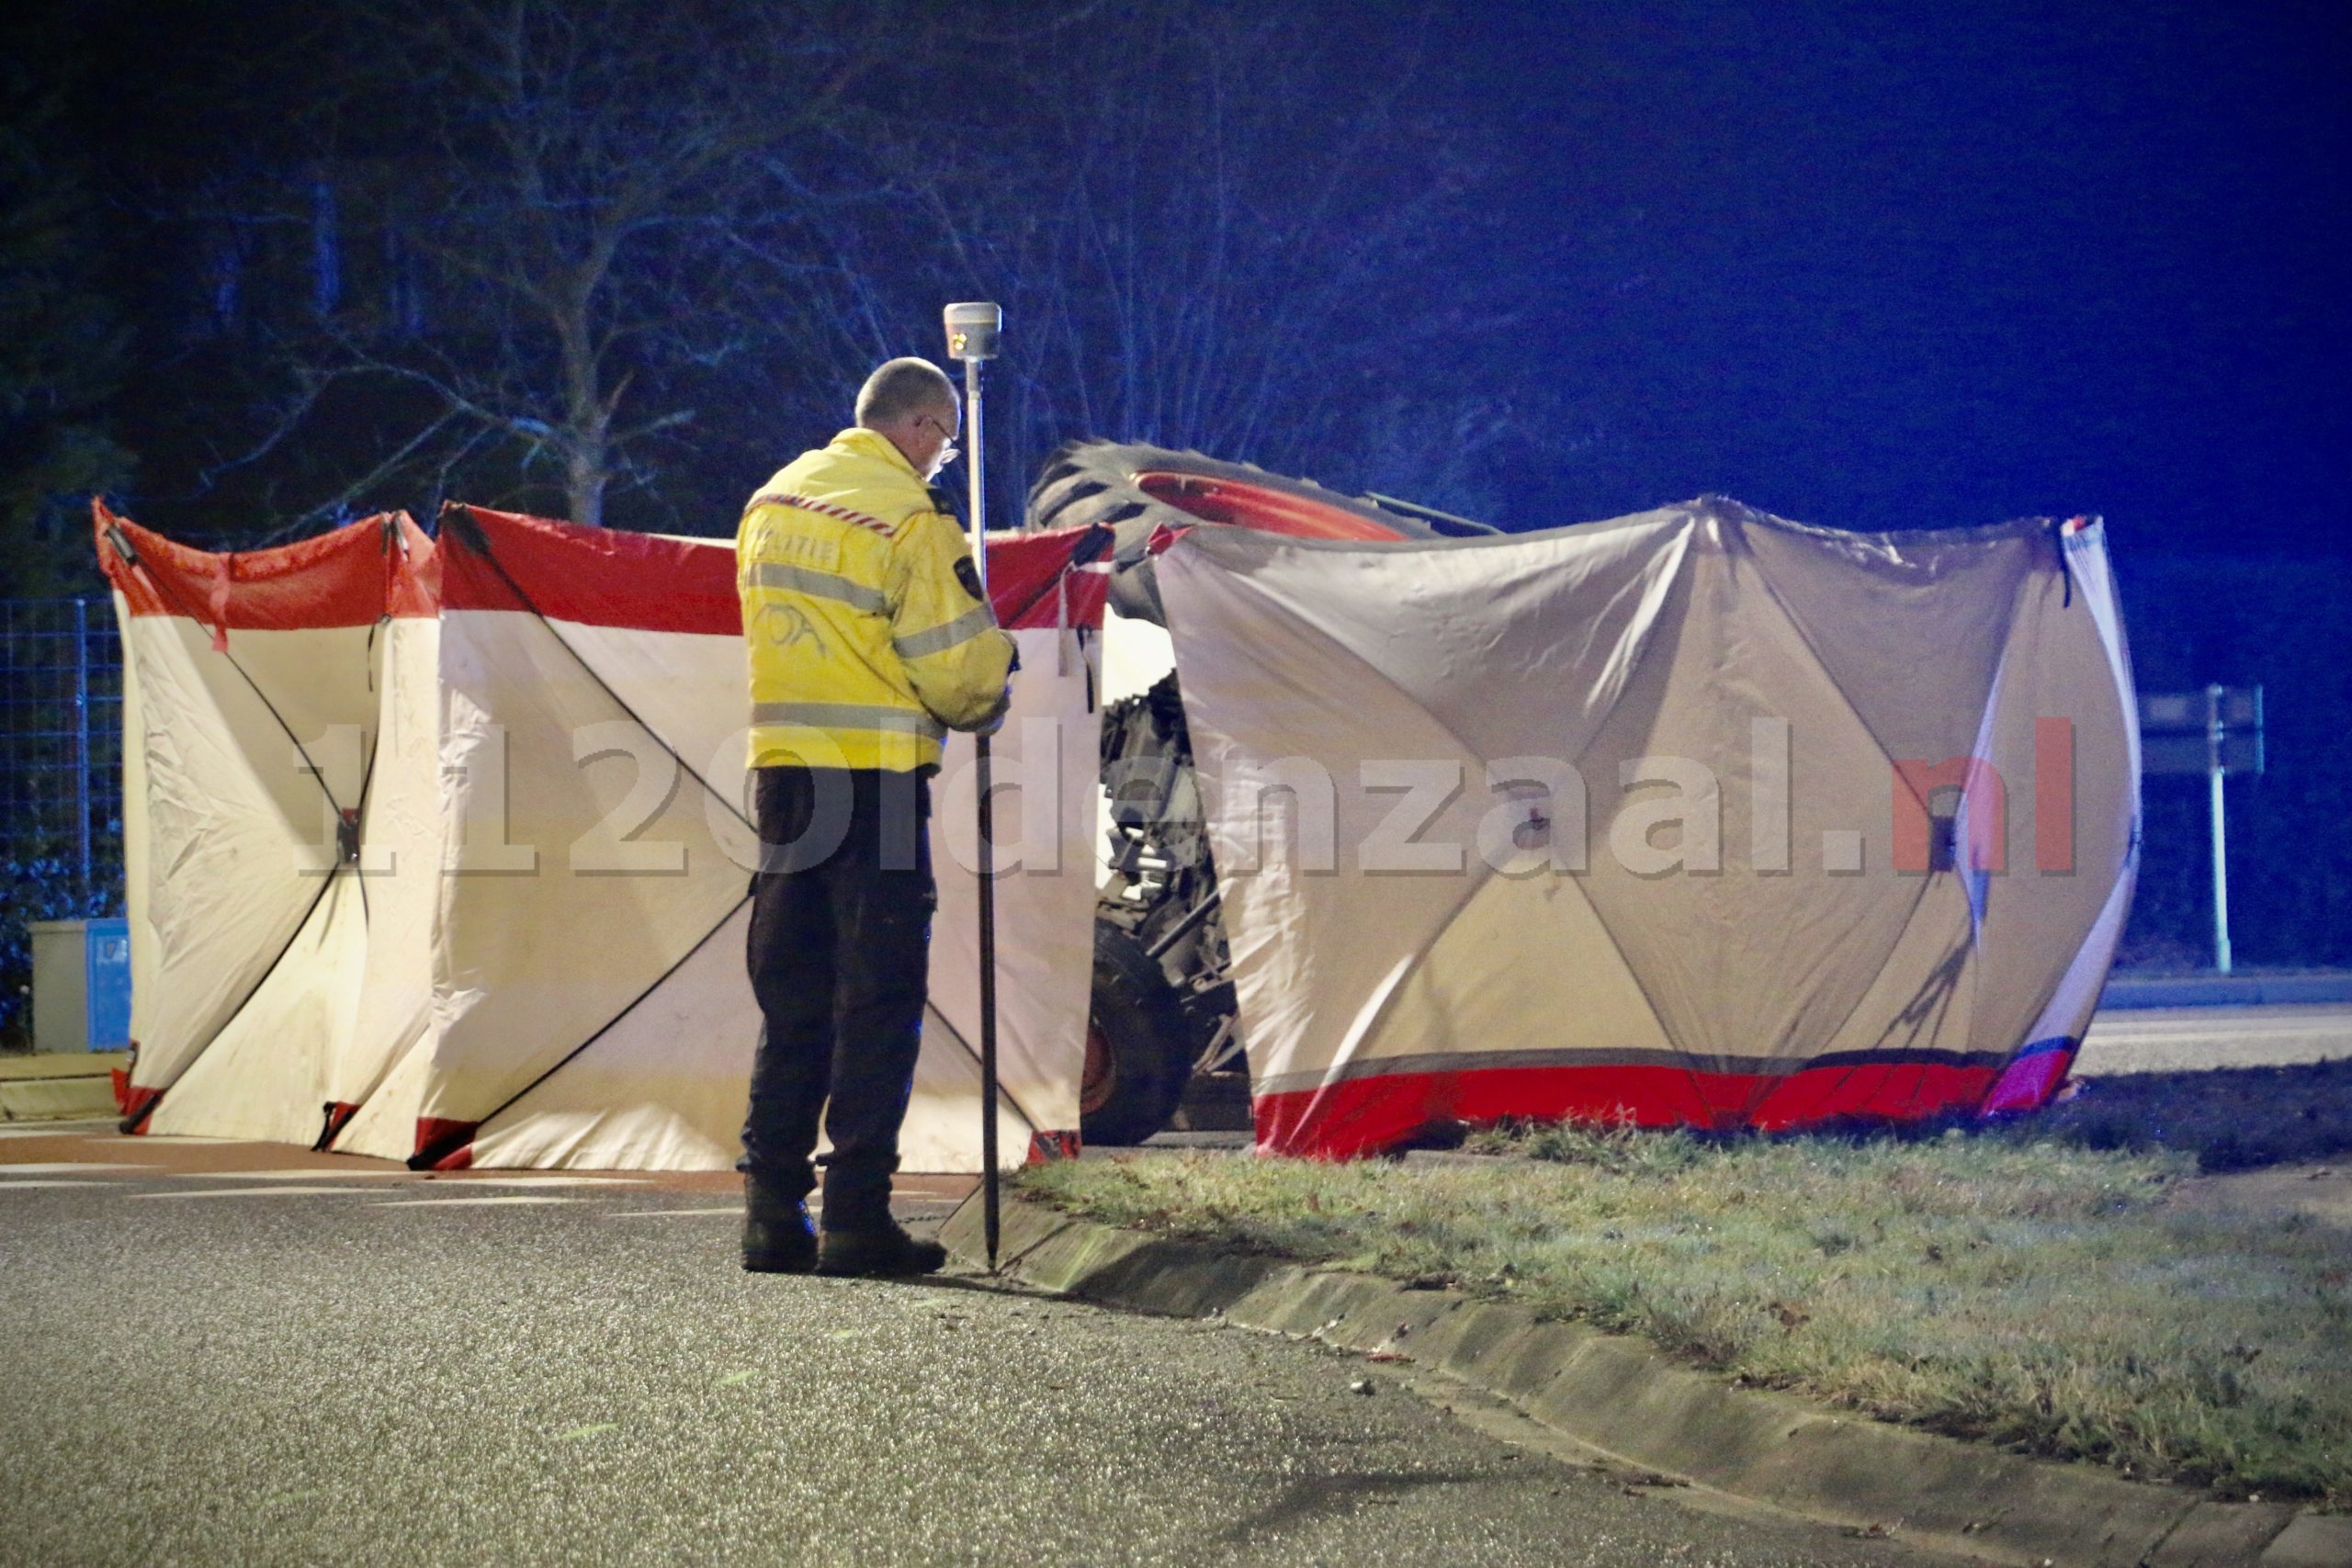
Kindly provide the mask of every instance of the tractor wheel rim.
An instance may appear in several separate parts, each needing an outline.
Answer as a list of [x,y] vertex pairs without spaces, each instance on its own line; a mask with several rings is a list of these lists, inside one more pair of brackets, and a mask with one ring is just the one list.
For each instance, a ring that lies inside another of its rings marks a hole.
[[1086,1048],[1080,1089],[1080,1110],[1082,1115],[1094,1113],[1108,1103],[1117,1089],[1119,1075],[1115,1057],[1102,1031],[1090,1021],[1086,1036]]

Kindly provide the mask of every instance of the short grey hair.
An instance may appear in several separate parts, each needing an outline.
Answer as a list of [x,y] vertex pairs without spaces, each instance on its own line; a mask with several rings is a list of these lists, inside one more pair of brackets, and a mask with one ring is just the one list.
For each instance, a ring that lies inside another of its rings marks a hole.
[[874,371],[858,392],[854,416],[857,425],[871,428],[934,408],[957,408],[955,386],[946,374],[930,361],[918,357],[900,357],[886,363]]

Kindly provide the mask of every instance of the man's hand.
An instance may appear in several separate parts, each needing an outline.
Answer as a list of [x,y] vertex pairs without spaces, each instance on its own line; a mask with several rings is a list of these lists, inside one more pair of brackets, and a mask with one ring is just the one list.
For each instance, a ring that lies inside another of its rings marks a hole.
[[1011,696],[1009,685],[999,703],[993,707],[989,716],[972,733],[982,738],[991,737],[1002,728],[1009,714]]

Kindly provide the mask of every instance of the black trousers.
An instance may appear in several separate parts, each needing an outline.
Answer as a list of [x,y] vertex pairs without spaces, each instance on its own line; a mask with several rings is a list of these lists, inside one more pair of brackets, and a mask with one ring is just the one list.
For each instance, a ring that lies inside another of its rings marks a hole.
[[805,1197],[816,1184],[812,1159],[820,1117],[831,1146],[826,1164],[823,1224],[840,1231],[876,1229],[886,1223],[899,1132],[909,1104],[925,1003],[930,923],[936,898],[928,847],[929,783],[921,773],[768,766],[756,772],[756,812],[763,862],[754,879],[747,967],[763,1022],[754,1062],[740,1169],[786,1201]]

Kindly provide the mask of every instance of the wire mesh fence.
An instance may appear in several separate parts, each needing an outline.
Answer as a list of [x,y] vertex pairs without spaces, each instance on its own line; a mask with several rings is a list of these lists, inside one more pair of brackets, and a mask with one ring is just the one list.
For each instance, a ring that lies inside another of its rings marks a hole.
[[0,1043],[21,1045],[28,1019],[31,921],[119,914],[123,907],[121,760],[122,701],[120,652],[111,604],[102,596],[83,599],[0,600]]

